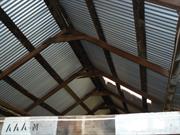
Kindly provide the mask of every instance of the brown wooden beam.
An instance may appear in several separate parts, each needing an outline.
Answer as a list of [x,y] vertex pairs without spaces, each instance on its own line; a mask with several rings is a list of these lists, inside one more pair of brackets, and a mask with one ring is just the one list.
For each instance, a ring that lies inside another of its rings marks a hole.
[[152,100],[152,102],[158,103],[158,104],[163,102],[161,101],[157,98],[147,93],[140,90],[139,90],[126,82],[123,81],[118,78],[115,78],[115,77],[100,70],[96,69],[94,71],[84,72],[82,72],[79,78],[85,77],[89,77],[102,76],[106,77],[114,81],[115,82],[117,82],[121,84],[122,86],[126,87],[134,92],[135,92],[141,95],[142,97],[147,98],[151,100]]
[[[99,39],[105,42],[107,42],[103,32],[103,30],[100,23],[96,10],[94,5],[93,0],[86,0],[86,4],[88,8],[90,15],[95,27],[96,31],[98,35]],[[114,64],[112,60],[112,58],[110,52],[105,49],[103,49],[104,54],[108,65],[111,72],[113,76],[117,77],[117,75]],[[120,84],[117,83],[117,85],[116,83],[117,89],[119,93],[119,94],[125,98],[124,94],[120,88]],[[123,102],[123,105],[126,111],[127,112],[128,112],[128,108],[125,102]]]
[[[14,80],[8,76],[4,78],[4,81],[10,85],[14,88],[21,93],[35,102],[37,100],[39,100],[37,97],[32,94],[27,90],[20,85]],[[56,115],[61,115],[58,111],[49,105],[45,103],[42,102],[40,105],[42,107],[46,109],[52,113]]]
[[[136,34],[137,45],[138,51],[138,56],[139,56],[146,59],[147,56],[146,51],[146,42],[145,27],[145,23],[144,6],[144,0],[133,0],[133,5],[134,19]],[[147,71],[145,67],[141,65],[139,65],[140,76],[141,86],[141,90],[145,92],[147,92]],[[147,99],[143,97],[142,100],[142,105],[144,109],[144,112],[147,112],[148,110],[148,108]]]
[[[74,31],[67,31],[67,32],[66,36],[64,33],[63,38],[63,39],[67,41],[77,40],[85,40],[90,42],[93,43],[101,48],[105,49],[119,56],[127,59],[137,64],[139,64],[147,68],[164,76],[167,77],[169,76],[169,71],[166,69],[143,58],[138,56],[136,56],[127,52],[113,46],[103,41],[91,36],[85,34],[80,32]],[[58,36],[53,40],[57,43],[59,42]],[[69,32],[69,36],[68,34]],[[66,38],[67,36],[67,40]],[[71,39],[72,37],[72,40]]]
[[169,7],[170,8],[175,9],[179,11],[180,9],[180,1],[178,0],[146,0],[146,1],[156,4],[163,6]]
[[[70,29],[74,29],[73,25],[72,24],[70,19],[63,8],[60,4],[58,0],[44,0],[51,13],[56,21],[60,28],[61,29],[67,28]],[[83,66],[84,67],[86,67],[92,70],[93,66],[88,57],[80,41],[71,41],[69,42],[68,42],[71,46],[72,49],[76,55]],[[91,79],[94,84],[98,90],[103,89],[103,85],[102,85],[100,80],[98,79],[100,78],[95,78]],[[107,104],[111,105],[111,100],[110,98],[105,96],[106,97],[102,97]],[[118,112],[115,110],[110,110],[113,111],[114,111],[114,113]]]

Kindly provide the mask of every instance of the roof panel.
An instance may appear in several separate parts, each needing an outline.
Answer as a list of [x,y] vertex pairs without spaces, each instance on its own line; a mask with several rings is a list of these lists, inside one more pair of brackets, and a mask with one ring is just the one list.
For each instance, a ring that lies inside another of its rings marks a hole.
[[178,17],[178,15],[176,11],[172,9],[171,9],[161,6],[147,2],[145,2],[145,18],[146,36],[147,52],[147,56],[148,60],[161,66],[167,69],[169,69],[171,65],[172,56],[175,43],[176,28]]
[[66,114],[68,115],[85,115],[87,113],[80,105],[76,107],[71,111]]
[[0,23],[1,32],[0,49],[0,69],[3,70],[7,68],[9,66],[15,61],[17,61],[17,60],[28,52],[15,37],[6,27],[1,21]]
[[88,93],[92,91],[95,87],[91,80],[89,79],[91,78],[85,78],[81,79],[75,79],[68,84],[69,87],[76,93],[78,97],[82,98],[84,96]]
[[48,48],[41,52],[42,55],[53,68],[60,76],[63,79],[65,79],[72,75],[74,73],[78,71],[82,66],[77,57],[74,53],[70,46],[67,42],[63,43],[54,44],[48,47]]
[[112,54],[113,61],[118,75],[119,79],[127,83],[132,85],[134,87],[138,89],[140,89],[140,80],[139,65],[132,62],[128,60],[118,56],[114,54]]
[[109,67],[106,60],[103,50],[94,44],[91,43],[86,41],[81,41],[82,44],[90,60],[95,67],[107,73],[111,74],[110,69],[109,71]]
[[91,109],[91,110],[102,103],[103,103],[103,99],[99,96],[92,96],[90,97],[83,102]]
[[133,13],[132,2],[131,0],[120,0],[122,1],[116,0],[105,1],[103,0],[96,0],[94,1],[97,13],[104,32],[104,34],[107,40],[107,42],[116,47],[133,54],[137,55],[137,51],[136,36],[135,32],[134,19]]
[[41,107],[42,106],[38,106],[34,108],[28,113],[31,114],[33,116],[53,116],[53,114],[47,110]]
[[66,91],[65,89],[62,89],[47,99],[45,102],[50,105],[54,108],[60,112],[61,112],[63,111],[76,102]]
[[59,0],[60,4],[62,5],[69,17],[76,30],[81,31],[79,32],[83,32],[89,35],[96,36],[97,36],[96,33],[95,29],[90,16],[84,0]]
[[24,109],[28,106],[34,102],[27,97],[22,94],[15,89],[5,82],[1,80],[0,83],[0,99],[20,109]]
[[56,81],[52,78],[42,66],[33,58],[15,71],[11,74],[10,73],[10,77],[11,77],[15,80],[21,85],[25,88],[31,93],[39,97],[43,96],[46,92],[47,92],[53,87],[57,85],[58,85]]
[[159,74],[147,69],[147,80],[148,92],[149,94],[154,96],[161,100],[163,103],[164,101],[164,100],[166,93],[167,86],[168,80],[169,79],[161,75],[159,75]]
[[44,2],[45,1],[15,1],[17,2],[11,1],[2,1],[1,4],[1,6],[4,10],[11,18],[14,22],[31,42],[32,44],[36,46],[38,45],[46,39],[51,36],[58,32],[60,30],[58,26],[53,18]]

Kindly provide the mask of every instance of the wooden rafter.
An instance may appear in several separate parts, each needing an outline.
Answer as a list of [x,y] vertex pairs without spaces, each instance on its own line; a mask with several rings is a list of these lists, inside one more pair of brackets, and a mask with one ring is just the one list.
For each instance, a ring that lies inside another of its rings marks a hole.
[[[29,52],[31,52],[35,50],[35,48],[31,43],[21,31],[15,24],[8,15],[4,12],[2,8],[0,8],[0,18],[2,21],[6,26],[15,36]],[[42,55],[38,53],[35,57],[35,58],[41,65],[54,79],[55,80],[61,85],[62,82],[63,84],[63,80],[58,74],[50,65],[42,56]],[[80,99],[73,91],[69,86],[66,86],[64,87],[69,94],[78,102]],[[87,111],[91,113],[91,110],[83,103],[81,103],[81,106]]]
[[173,110],[173,108],[172,104],[176,90],[176,87],[179,79],[180,69],[179,71],[180,63],[179,57],[180,55],[180,16],[179,18],[176,31],[177,31],[176,33],[175,46],[172,60],[170,72],[168,83],[167,89],[166,102],[165,100],[164,110],[169,111]]
[[[90,15],[95,27],[96,31],[98,35],[99,39],[105,42],[106,42],[106,39],[104,35],[103,30],[100,23],[96,10],[94,5],[93,0],[86,0],[86,4],[88,8]],[[117,73],[116,72],[114,64],[112,60],[112,58],[110,52],[105,49],[103,49],[104,54],[110,70],[113,75],[113,76],[118,77]],[[118,82],[116,85],[117,87],[117,91],[118,89],[119,94],[125,98],[124,94],[120,88],[120,84]],[[128,112],[128,108],[126,102],[123,102],[123,105],[126,111],[127,112]]]
[[[147,55],[146,57],[146,44],[145,27],[145,23],[144,6],[144,0],[133,0],[133,4],[134,18],[136,34],[137,45],[138,51],[138,56],[139,56],[146,59]],[[147,92],[147,71],[145,67],[141,65],[139,65],[140,76],[141,86],[141,90],[145,92]],[[147,112],[148,110],[148,108],[147,99],[143,97],[142,100],[142,105],[144,109],[144,112]]]
[[[44,0],[51,13],[56,21],[60,28],[61,29],[67,28],[74,29],[74,28],[70,20],[65,12],[63,8],[57,0]],[[70,44],[72,49],[76,55],[83,66],[84,67],[89,68],[89,69],[93,68],[92,64],[89,59],[80,41],[69,41],[69,45]],[[100,80],[98,79],[100,78],[93,78],[92,81],[96,87],[96,88],[100,90],[103,89],[103,85],[102,85]],[[111,105],[112,101],[111,100],[108,96],[103,97],[103,98],[107,104]],[[111,110],[112,112],[117,113],[117,111],[115,110]]]
[[[103,41],[91,36],[85,34],[81,32],[73,31],[68,31],[67,29],[67,34],[62,35],[60,41],[62,41],[62,37],[64,41],[81,40],[85,40],[90,42],[93,43],[101,48],[105,49],[119,56],[127,59],[137,64],[139,64],[147,68],[164,76],[167,77],[169,76],[169,70],[165,69],[162,67],[147,60],[141,57],[137,56],[134,55],[124,51],[109,44]],[[55,39],[54,37],[54,42],[59,42],[58,35]]]

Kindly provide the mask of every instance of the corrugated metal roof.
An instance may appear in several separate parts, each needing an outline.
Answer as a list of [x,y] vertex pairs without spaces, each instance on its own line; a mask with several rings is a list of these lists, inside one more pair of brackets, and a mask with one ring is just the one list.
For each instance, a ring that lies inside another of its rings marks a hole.
[[17,60],[25,54],[27,53],[27,51],[15,37],[6,27],[7,26],[3,26],[5,25],[0,21],[0,34],[1,32],[0,37],[1,35],[0,42],[0,69],[3,70],[7,68],[9,66],[15,61]]
[[46,100],[45,102],[53,107],[60,112],[61,112],[63,111],[76,102],[66,91],[67,90],[63,89],[59,91]]
[[15,89],[5,82],[1,80],[0,83],[0,99],[10,104],[15,106],[16,107],[20,109],[24,109],[28,106],[34,102],[19,92]]
[[108,109],[101,109],[97,111],[96,110],[95,115],[105,115],[110,113],[110,110]]
[[92,96],[90,97],[83,102],[92,110],[93,108],[94,110],[94,108],[102,103],[103,103],[103,101],[101,97],[97,96]]
[[53,116],[53,114],[49,112],[49,111],[41,107],[42,106],[38,106],[34,108],[28,113],[31,114],[33,116]]
[[148,93],[156,97],[162,101],[163,103],[164,101],[166,92],[168,80],[169,79],[165,77],[152,71],[147,69],[147,81]]
[[88,113],[79,105],[80,106],[75,107],[72,111],[68,112],[67,115],[84,115]]
[[112,54],[113,61],[118,75],[119,79],[130,84],[136,88],[140,89],[141,85],[140,87],[140,78],[139,65],[127,60],[128,59],[125,59],[114,54]]
[[173,103],[176,108],[180,108],[180,83],[178,83],[176,88],[176,92],[174,98]]
[[110,73],[109,67],[106,61],[105,56],[102,49],[95,45],[86,41],[81,41],[82,44],[85,50],[86,51],[89,58],[93,65],[97,68],[107,73],[111,74],[111,71]]
[[81,32],[83,32],[89,35],[96,36],[97,36],[96,33],[95,29],[90,16],[85,2],[84,0],[59,0],[60,4],[62,5],[69,17],[72,23],[75,27],[75,29]]
[[67,78],[71,75],[79,70],[82,66],[78,59],[74,53],[70,46],[67,42],[63,43],[54,44],[49,47],[42,52],[41,53],[42,55],[53,68],[60,76],[62,79],[66,79]]
[[122,1],[116,0],[111,0],[107,1],[101,0],[96,0],[94,1],[96,10],[106,38],[108,43],[109,43],[114,46],[130,53],[137,55],[136,32],[135,34],[135,31],[134,20],[133,11],[132,0],[120,0]]
[[91,80],[88,78],[84,78],[82,79],[75,79],[68,84],[68,85],[78,96],[78,97],[82,98],[84,96],[88,93],[92,91],[94,88],[95,90],[95,87]]
[[43,67],[33,58],[15,71],[11,74],[10,75],[10,76],[31,93],[39,97],[41,97],[42,96],[52,88],[57,85],[58,85],[55,80],[51,77]]
[[152,61],[152,62],[162,66],[163,67],[167,69],[169,69],[171,65],[172,56],[175,43],[176,28],[178,17],[178,15],[176,11],[168,8],[147,2],[145,2],[145,22],[146,36],[147,52],[147,56],[148,60]]
[[43,0],[37,1],[25,1],[27,0],[19,1],[20,0],[16,1],[11,0],[13,1],[3,1],[1,2],[1,6],[4,10],[11,18],[14,22],[31,42],[32,44],[36,46],[49,37],[53,35],[59,31],[60,30],[58,26],[53,18]]

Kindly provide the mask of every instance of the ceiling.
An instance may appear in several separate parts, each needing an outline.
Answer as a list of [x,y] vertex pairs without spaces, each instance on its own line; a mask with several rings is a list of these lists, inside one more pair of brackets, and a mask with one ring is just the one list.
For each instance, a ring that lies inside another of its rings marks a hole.
[[[179,110],[180,106],[179,67],[179,19],[178,10],[180,6],[176,0],[171,2],[167,0],[149,0],[145,1],[131,0],[112,0],[108,1],[100,0],[68,0],[12,1],[1,0],[0,5],[0,26],[1,30],[0,57],[0,113],[5,116],[14,115],[49,115],[69,115],[102,114],[128,113],[149,112],[156,112],[166,110]],[[110,79],[108,83],[103,77]],[[151,99],[151,104],[146,101]]]

